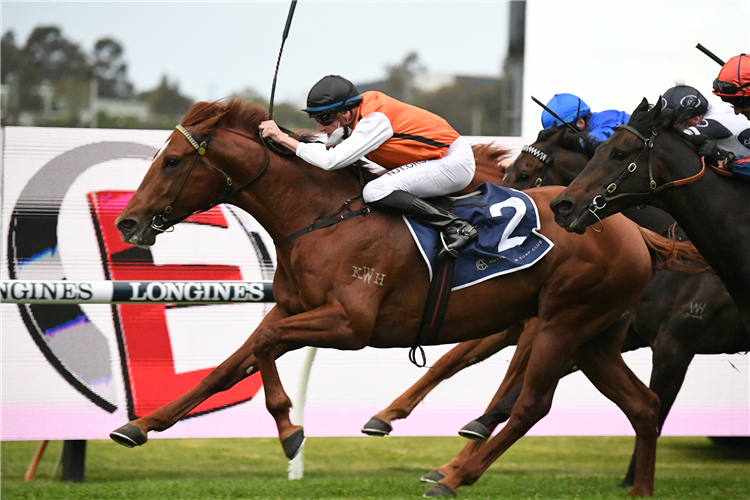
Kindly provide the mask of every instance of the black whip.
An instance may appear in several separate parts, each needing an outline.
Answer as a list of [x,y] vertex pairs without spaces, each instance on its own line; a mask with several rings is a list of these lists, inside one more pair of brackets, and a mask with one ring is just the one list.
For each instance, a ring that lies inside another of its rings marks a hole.
[[579,132],[572,124],[568,122],[563,119],[555,112],[547,106],[537,99],[531,95],[532,100],[553,116],[555,118],[571,129],[574,133],[578,134]]
[[720,65],[724,66],[725,62],[709,50],[705,48],[702,44],[698,43],[695,47],[705,54]]
[[297,0],[292,0],[289,11],[285,27],[283,32],[281,45],[278,56],[273,80],[269,108],[269,120],[272,119],[276,84],[281,57],[286,39],[288,36],[294,12],[297,4]]

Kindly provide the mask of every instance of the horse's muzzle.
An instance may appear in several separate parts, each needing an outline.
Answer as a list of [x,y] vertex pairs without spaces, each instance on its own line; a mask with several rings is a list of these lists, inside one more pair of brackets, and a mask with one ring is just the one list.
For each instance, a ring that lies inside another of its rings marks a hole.
[[121,237],[124,242],[133,245],[144,246],[149,246],[155,244],[156,233],[152,230],[148,224],[139,224],[138,220],[127,218],[118,218],[115,223],[121,234]]

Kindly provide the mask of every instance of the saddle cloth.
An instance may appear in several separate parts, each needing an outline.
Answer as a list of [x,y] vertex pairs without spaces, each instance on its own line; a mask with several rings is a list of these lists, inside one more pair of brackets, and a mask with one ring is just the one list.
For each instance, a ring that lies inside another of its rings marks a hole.
[[[479,236],[460,250],[455,265],[452,290],[465,288],[495,277],[528,268],[541,259],[555,244],[539,233],[540,225],[537,207],[532,199],[523,192],[487,183],[480,185],[475,193],[454,199],[454,214],[477,227]],[[428,267],[431,281],[433,277],[437,252],[442,246],[438,232],[408,216],[403,215],[404,219]]]

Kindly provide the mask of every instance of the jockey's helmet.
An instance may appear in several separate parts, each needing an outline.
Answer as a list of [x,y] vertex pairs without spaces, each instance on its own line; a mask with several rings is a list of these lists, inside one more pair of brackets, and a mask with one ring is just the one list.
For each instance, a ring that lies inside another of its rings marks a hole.
[[728,60],[723,66],[717,78],[713,83],[713,94],[718,95],[722,100],[731,104],[736,107],[745,108],[750,106],[750,55],[743,53]]
[[312,117],[317,115],[334,113],[347,110],[357,106],[361,100],[361,95],[355,86],[348,80],[338,75],[328,75],[317,82],[311,89],[308,95],[306,108],[302,110]]
[[[547,107],[554,111],[557,115],[568,123],[575,123],[578,119],[587,117],[591,112],[590,107],[581,99],[577,96],[572,94],[565,93],[563,94],[557,94],[547,103]],[[542,122],[544,129],[550,129],[555,122],[559,126],[564,124],[553,116],[545,109],[542,114]]]
[[678,109],[680,107],[691,110],[691,112],[688,118],[692,118],[706,114],[708,109],[709,104],[707,100],[698,90],[693,87],[684,85],[677,85],[667,90],[662,97],[662,108]]

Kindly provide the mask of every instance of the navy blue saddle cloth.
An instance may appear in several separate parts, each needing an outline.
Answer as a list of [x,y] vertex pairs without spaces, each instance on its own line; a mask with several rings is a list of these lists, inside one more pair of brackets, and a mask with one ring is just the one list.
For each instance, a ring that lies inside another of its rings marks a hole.
[[[456,199],[453,212],[476,227],[480,235],[461,250],[456,260],[452,290],[465,288],[497,276],[528,268],[541,259],[555,244],[539,233],[540,225],[537,207],[531,198],[523,192],[487,183],[479,186],[476,193]],[[426,263],[432,280],[437,252],[442,246],[438,232],[408,216],[403,216]]]

